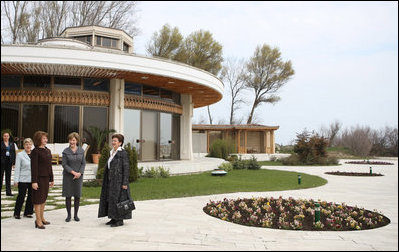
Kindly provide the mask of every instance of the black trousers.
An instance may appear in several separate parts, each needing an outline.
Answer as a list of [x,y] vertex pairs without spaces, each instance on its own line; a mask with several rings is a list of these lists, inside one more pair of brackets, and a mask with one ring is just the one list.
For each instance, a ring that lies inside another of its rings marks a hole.
[[20,215],[21,210],[25,199],[26,193],[26,191],[28,191],[28,195],[26,201],[24,213],[24,215],[32,215],[33,213],[32,194],[32,183],[27,183],[19,182],[18,185],[18,196],[16,202],[14,211],[14,215]]
[[3,180],[4,174],[5,172],[6,178],[6,194],[11,194],[11,175],[12,165],[11,161],[9,157],[6,157],[4,161],[5,162],[1,162],[1,190],[3,185]]

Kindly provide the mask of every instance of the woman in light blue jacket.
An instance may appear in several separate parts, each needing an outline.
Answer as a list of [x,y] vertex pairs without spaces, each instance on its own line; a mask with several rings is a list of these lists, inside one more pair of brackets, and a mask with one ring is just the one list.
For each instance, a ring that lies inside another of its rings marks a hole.
[[24,145],[24,150],[16,155],[16,160],[14,174],[14,185],[18,187],[18,198],[17,196],[14,212],[14,216],[16,219],[20,219],[20,214],[24,201],[26,194],[26,190],[28,190],[28,196],[26,202],[24,213],[24,217],[32,218],[33,210],[32,197],[31,168],[31,162],[30,158],[31,150],[33,145],[33,141],[29,138],[26,138],[23,143]]

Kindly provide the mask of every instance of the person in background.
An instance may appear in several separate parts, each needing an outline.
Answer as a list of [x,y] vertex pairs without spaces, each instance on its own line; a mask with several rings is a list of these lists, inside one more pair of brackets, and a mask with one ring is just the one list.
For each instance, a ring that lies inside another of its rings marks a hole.
[[54,186],[54,178],[52,168],[52,157],[51,152],[46,146],[48,139],[48,134],[42,131],[38,131],[34,133],[33,139],[35,147],[31,153],[31,163],[32,193],[32,203],[33,203],[36,216],[35,227],[41,229],[45,229],[44,225],[47,225],[51,223],[44,219],[44,210],[46,202],[48,196],[49,188]]
[[12,192],[11,191],[11,174],[12,168],[15,164],[16,154],[15,149],[15,145],[14,143],[10,141],[10,133],[7,131],[3,131],[2,133],[1,150],[1,188],[2,190],[4,173],[5,173],[6,189],[6,195],[9,196],[13,196]]
[[65,148],[62,154],[63,178],[63,183],[62,196],[66,198],[66,203],[67,217],[64,221],[69,222],[71,219],[71,197],[74,197],[74,221],[80,221],[78,214],[83,181],[83,174],[85,169],[86,161],[85,163],[84,150],[78,144],[80,139],[78,133],[73,132],[68,136],[69,142],[69,147]]
[[16,161],[14,173],[14,185],[18,187],[18,198],[17,196],[14,212],[14,216],[16,219],[20,219],[20,214],[26,195],[26,191],[28,191],[28,194],[25,207],[24,213],[24,217],[31,218],[33,213],[32,194],[31,171],[31,151],[33,144],[32,139],[26,138],[23,142],[24,149],[22,152],[18,153],[16,157]]
[[129,181],[129,160],[127,152],[122,148],[124,140],[124,136],[120,134],[114,134],[112,137],[112,144],[113,148],[110,152],[110,156],[105,166],[104,176],[100,198],[98,218],[108,216],[111,220],[105,224],[112,227],[116,227],[124,225],[123,220],[132,218],[132,214],[131,212],[123,216],[119,215],[117,209],[117,204],[123,199],[130,198]]

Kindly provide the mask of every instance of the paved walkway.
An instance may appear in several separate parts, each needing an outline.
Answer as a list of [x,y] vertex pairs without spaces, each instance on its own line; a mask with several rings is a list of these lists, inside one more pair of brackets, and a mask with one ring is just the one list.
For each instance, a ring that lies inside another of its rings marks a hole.
[[[124,226],[116,228],[111,228],[105,225],[107,218],[97,219],[98,205],[81,206],[80,213],[81,222],[75,222],[65,223],[65,209],[54,210],[46,213],[47,219],[52,223],[44,230],[35,230],[33,220],[24,218],[20,220],[9,218],[1,221],[1,250],[393,250],[398,251],[398,160],[389,160],[396,165],[382,166],[373,166],[373,172],[385,174],[383,177],[351,177],[328,175],[323,173],[327,171],[358,171],[369,172],[369,166],[363,165],[345,165],[334,167],[267,167],[268,169],[293,170],[321,176],[327,179],[328,183],[321,187],[299,190],[268,192],[236,193],[185,198],[160,200],[137,201],[132,220],[126,221]],[[225,198],[268,196],[277,197],[281,195],[286,199],[290,196],[297,198],[318,199],[359,206],[371,210],[376,209],[380,211],[391,220],[391,224],[384,227],[371,230],[337,232],[339,231],[292,231],[250,227],[244,226],[223,221],[207,215],[201,210],[209,200],[221,200]]]

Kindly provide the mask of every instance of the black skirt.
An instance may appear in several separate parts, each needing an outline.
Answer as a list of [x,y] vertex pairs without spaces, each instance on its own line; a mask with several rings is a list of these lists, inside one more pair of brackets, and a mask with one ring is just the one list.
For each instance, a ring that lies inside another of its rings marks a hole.
[[36,190],[32,189],[32,203],[35,204],[42,204],[46,202],[48,195],[49,189],[50,177],[46,176],[47,177],[38,177],[38,187],[40,187]]

